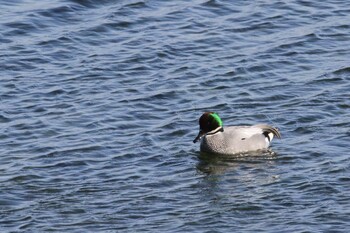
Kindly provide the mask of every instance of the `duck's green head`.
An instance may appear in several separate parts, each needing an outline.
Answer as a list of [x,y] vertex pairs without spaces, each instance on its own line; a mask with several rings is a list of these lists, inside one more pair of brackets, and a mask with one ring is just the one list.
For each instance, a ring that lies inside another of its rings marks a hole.
[[223,124],[221,119],[217,113],[213,112],[206,112],[200,117],[199,122],[200,128],[199,132],[197,136],[194,140],[194,143],[200,140],[202,137],[210,132],[214,131],[214,133],[215,133],[220,130],[222,130]]

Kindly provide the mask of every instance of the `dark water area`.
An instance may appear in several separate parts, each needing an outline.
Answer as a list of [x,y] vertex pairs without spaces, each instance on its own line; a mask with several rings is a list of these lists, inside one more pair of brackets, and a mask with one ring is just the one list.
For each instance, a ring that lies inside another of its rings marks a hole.
[[[349,232],[350,225],[350,2],[345,0],[313,1],[294,0],[288,1],[221,1],[217,0],[179,1],[16,0],[0,2],[0,232]],[[282,139],[273,141],[271,153],[247,156],[218,157],[199,155],[199,145],[191,143],[198,131],[198,117],[207,110],[219,112],[225,125],[267,123],[280,128]]]

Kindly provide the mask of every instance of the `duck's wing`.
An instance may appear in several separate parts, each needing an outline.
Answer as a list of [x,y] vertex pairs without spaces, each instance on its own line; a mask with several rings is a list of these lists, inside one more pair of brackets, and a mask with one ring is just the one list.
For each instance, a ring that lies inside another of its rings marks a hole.
[[263,131],[262,132],[269,140],[270,141],[272,140],[273,136],[275,136],[280,139],[281,137],[281,135],[278,129],[269,125],[263,124],[260,124],[253,126],[259,128]]
[[259,136],[263,136],[267,138],[268,138],[270,142],[275,135],[277,138],[281,138],[281,135],[278,129],[269,125],[263,124],[257,124],[259,125],[247,126],[233,126],[226,128],[225,127],[224,133],[226,130],[226,133],[235,138],[244,140],[253,137]]
[[266,125],[255,125],[253,126],[230,126],[226,127],[221,131],[211,135],[207,135],[204,139],[201,144],[201,150],[223,154],[232,154],[262,149],[266,149],[269,145],[274,135],[279,138],[280,134],[276,128]]
[[261,127],[253,126],[230,126],[232,127],[225,128],[223,134],[225,134],[224,142],[226,147],[227,147],[229,152],[236,153],[240,153],[240,152],[257,150],[266,148],[269,146],[270,142],[269,138],[264,135],[264,131]]

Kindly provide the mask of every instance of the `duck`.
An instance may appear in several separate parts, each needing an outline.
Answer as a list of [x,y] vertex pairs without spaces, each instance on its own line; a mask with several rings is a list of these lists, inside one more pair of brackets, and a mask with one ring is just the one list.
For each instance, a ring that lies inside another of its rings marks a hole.
[[199,132],[197,136],[193,141],[193,143],[200,141],[200,151],[203,152],[225,155],[229,155],[255,151],[267,149],[270,145],[271,142],[274,137],[281,138],[281,135],[278,129],[266,124],[258,124],[250,126],[233,126],[223,127],[223,123],[217,112],[205,112],[199,119]]

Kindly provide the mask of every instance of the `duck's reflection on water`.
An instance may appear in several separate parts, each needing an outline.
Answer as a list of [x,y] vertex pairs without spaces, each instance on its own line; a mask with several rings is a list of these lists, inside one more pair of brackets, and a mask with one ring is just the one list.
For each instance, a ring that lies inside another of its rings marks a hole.
[[269,150],[263,150],[251,152],[232,155],[215,155],[207,153],[200,152],[198,156],[199,160],[197,164],[197,170],[203,173],[208,175],[213,174],[213,175],[220,174],[224,174],[225,172],[233,170],[239,166],[244,164],[253,169],[258,169],[261,165],[266,163],[268,161],[269,164],[273,163],[278,157],[276,152]]
[[269,150],[255,152],[229,156],[206,154],[202,153],[198,154],[199,160],[197,164],[197,169],[203,176],[198,185],[199,185],[202,198],[212,205],[211,208],[218,208],[218,212],[225,211],[233,211],[244,215],[263,208],[262,201],[275,192],[274,184],[279,184],[281,171],[278,165],[278,157],[276,153]]

